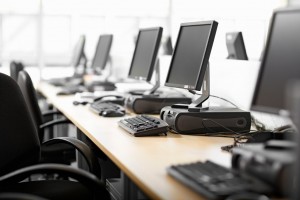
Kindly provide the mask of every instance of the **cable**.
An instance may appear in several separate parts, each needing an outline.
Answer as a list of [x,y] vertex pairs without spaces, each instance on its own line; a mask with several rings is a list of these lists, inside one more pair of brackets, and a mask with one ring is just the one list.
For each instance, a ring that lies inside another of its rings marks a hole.
[[[208,96],[220,99],[227,102],[231,104],[237,108],[239,108],[237,105],[230,101],[224,98],[214,95],[209,94],[211,95]],[[190,90],[189,91],[190,93],[196,95],[202,95],[202,93],[197,93],[196,91]]]
[[230,101],[224,98],[217,96],[213,95],[209,95],[215,98],[217,98],[227,102],[231,104],[237,108],[239,108],[237,105]]
[[[238,146],[240,146],[247,142],[248,139],[253,138],[252,135],[258,132],[254,130],[250,130],[250,132],[247,131],[246,133],[242,133],[245,131],[237,132],[211,119],[203,119],[202,124],[205,128],[213,132],[215,133],[211,134],[208,136],[223,137],[229,137],[234,139],[234,144],[230,145],[222,146],[221,149],[226,151],[231,152],[232,148]],[[228,131],[234,134],[228,134],[228,132],[223,133],[219,132],[218,133],[212,129],[206,126],[205,127],[204,121],[210,121],[214,123]]]

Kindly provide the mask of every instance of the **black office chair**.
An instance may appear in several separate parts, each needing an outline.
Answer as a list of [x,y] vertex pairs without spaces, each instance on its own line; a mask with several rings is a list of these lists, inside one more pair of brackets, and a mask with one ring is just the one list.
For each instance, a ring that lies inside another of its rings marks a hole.
[[[39,101],[39,104],[44,105],[40,108],[43,109],[43,117],[47,120],[49,121],[53,119],[53,115],[56,114],[61,114],[60,112],[54,113],[56,112],[50,111],[49,112],[49,108],[52,107],[52,106],[47,103],[46,104],[46,100],[42,94],[38,92],[36,92],[37,97]],[[19,72],[25,69],[25,67],[23,63],[21,62],[11,61],[10,64],[10,76],[16,81],[17,81]],[[48,137],[52,137],[53,133],[53,129],[48,129],[48,135],[51,135]]]
[[[44,116],[58,113],[55,111],[51,111],[43,115],[42,114],[40,108],[38,104],[38,100],[36,96],[36,91],[34,87],[31,79],[29,75],[26,71],[20,71],[18,78],[18,83],[25,99],[25,101],[29,109],[30,113],[37,128],[40,142],[43,142],[44,138],[45,129],[60,124],[71,123],[68,119],[63,118],[47,122],[44,121]],[[75,153],[74,148],[64,144],[56,145],[51,146],[45,145],[42,148],[42,162],[55,162],[60,163],[69,164],[75,160]]]
[[17,81],[18,75],[19,72],[23,70],[24,70],[25,67],[24,66],[22,63],[14,61],[11,61],[10,64],[10,76],[16,81]]
[[[65,165],[57,164],[44,164],[34,165],[40,162],[41,146],[45,145],[39,142],[37,130],[18,84],[10,77],[4,74],[0,73],[0,163],[0,192],[17,192],[35,195],[50,199],[109,199],[109,195],[104,186],[94,174]],[[54,138],[45,143],[49,145],[59,143],[66,143],[75,147],[85,158],[91,172],[99,175],[101,170],[99,165],[91,150],[82,142],[74,138]],[[66,179],[62,180],[49,180],[23,181],[34,174],[57,174],[63,177],[71,177],[72,181]]]

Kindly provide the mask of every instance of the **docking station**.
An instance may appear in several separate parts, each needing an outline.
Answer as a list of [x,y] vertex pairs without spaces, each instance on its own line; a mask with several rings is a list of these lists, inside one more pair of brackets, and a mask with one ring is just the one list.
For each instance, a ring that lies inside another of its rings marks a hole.
[[185,108],[176,108],[169,106],[162,108],[160,113],[160,117],[169,125],[171,129],[178,133],[183,134],[194,134],[222,132],[228,132],[228,128],[229,129],[235,132],[249,132],[251,125],[251,119],[250,112],[243,111],[237,108],[213,107],[199,111],[190,111]]
[[137,114],[159,114],[161,110],[163,107],[172,105],[178,103],[190,104],[191,102],[191,98],[186,97],[182,96],[166,97],[167,96],[160,94],[162,95],[130,95],[130,96],[126,98],[125,105],[128,110]]

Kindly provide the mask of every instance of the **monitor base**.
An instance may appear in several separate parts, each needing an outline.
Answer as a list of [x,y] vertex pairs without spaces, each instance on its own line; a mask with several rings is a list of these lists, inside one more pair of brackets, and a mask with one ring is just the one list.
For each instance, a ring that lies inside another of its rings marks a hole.
[[126,98],[125,105],[128,110],[137,114],[159,114],[161,109],[166,106],[169,106],[178,103],[183,103],[190,104],[191,102],[191,98],[186,97],[182,95],[180,97],[180,95],[169,97],[165,95],[131,95]]
[[231,132],[228,130],[232,130],[232,133],[236,132],[243,133],[250,131],[251,123],[251,119],[250,112],[244,111],[237,108],[213,107],[199,111],[194,112],[187,109],[189,108],[181,108],[168,106],[161,109],[160,117],[169,124],[170,128],[176,132],[182,134],[201,134],[206,133],[227,132]]

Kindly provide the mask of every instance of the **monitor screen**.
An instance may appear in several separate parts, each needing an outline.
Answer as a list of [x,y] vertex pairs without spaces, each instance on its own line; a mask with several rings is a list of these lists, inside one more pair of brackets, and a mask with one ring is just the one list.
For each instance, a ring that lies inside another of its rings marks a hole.
[[248,56],[247,55],[245,46],[242,34],[242,32],[233,32],[229,33],[226,33],[226,44],[228,52],[228,59],[244,60],[248,60]]
[[157,55],[160,44],[163,29],[160,27],[156,28],[141,29],[139,32],[133,56],[129,73],[128,77],[140,80],[150,81],[151,79],[156,60]]
[[266,45],[262,62],[252,102],[252,110],[270,113],[279,114],[281,110],[286,110],[285,95],[286,97],[286,86],[289,81],[293,79],[300,79],[300,41],[299,37],[300,33],[300,10],[292,10],[279,10],[274,13],[272,19],[269,31],[268,39]]
[[113,38],[113,35],[101,35],[99,38],[97,46],[94,57],[92,63],[92,67],[95,71],[99,71],[99,72],[105,68],[107,61],[109,57],[109,53],[110,51]]
[[202,83],[208,62],[214,39],[218,23],[214,21],[205,21],[207,22],[202,22],[182,24],[180,28],[179,33],[176,44],[168,74],[165,85],[168,86],[188,89],[193,90],[201,90]]
[[73,50],[72,59],[71,64],[75,67],[76,67],[80,65],[81,59],[84,55],[85,38],[85,36],[83,35],[81,35]]

